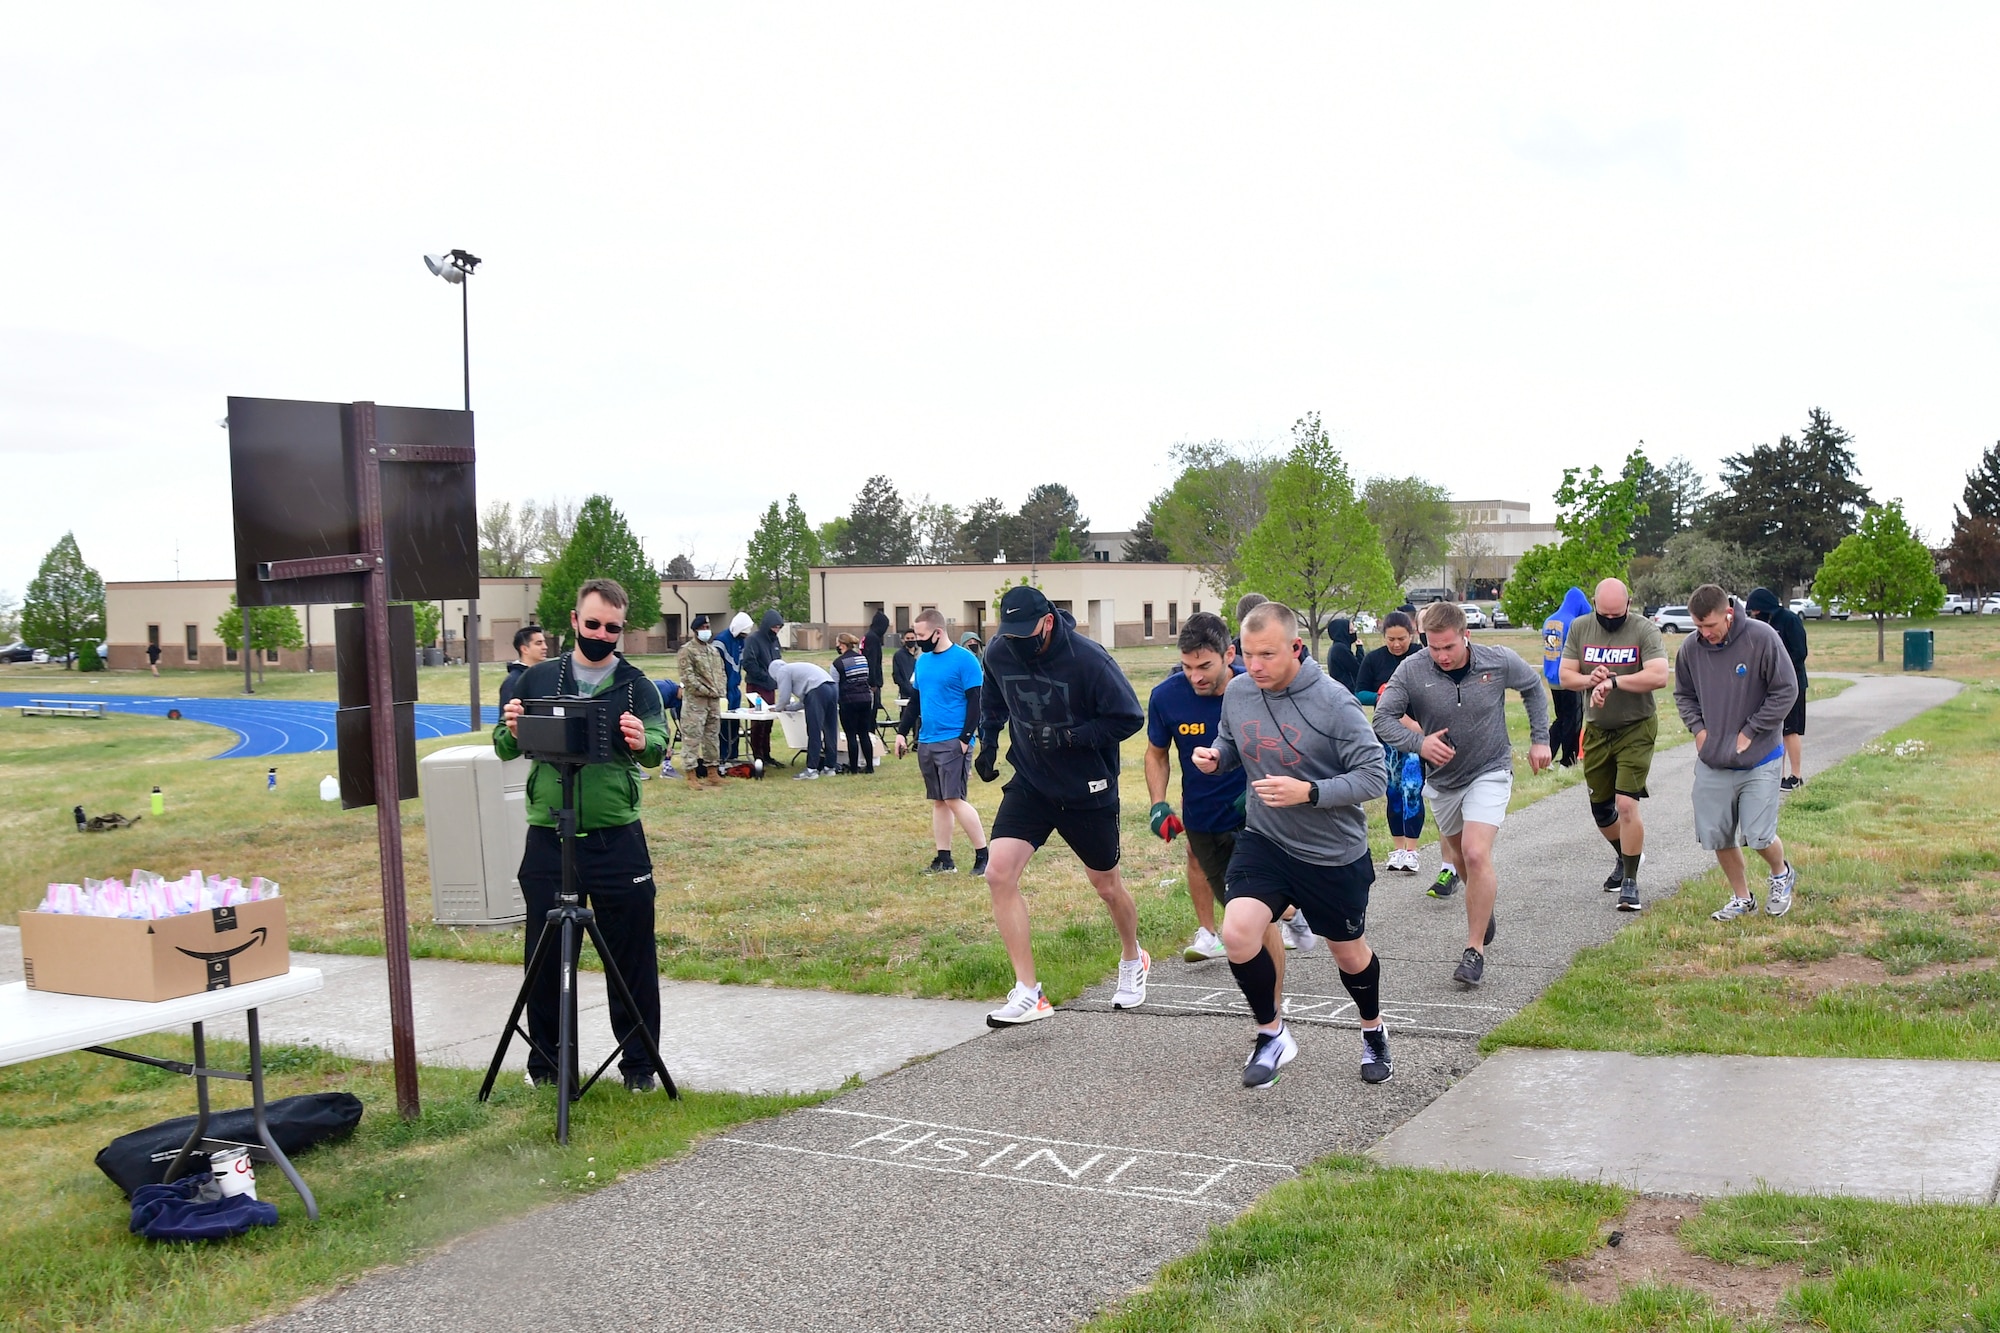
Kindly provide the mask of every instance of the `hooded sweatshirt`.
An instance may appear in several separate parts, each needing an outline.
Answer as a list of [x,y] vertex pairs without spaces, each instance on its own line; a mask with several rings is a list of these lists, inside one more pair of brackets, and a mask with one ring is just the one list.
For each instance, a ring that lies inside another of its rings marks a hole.
[[1749,613],[1771,627],[1778,635],[1793,666],[1799,691],[1804,691],[1807,686],[1805,666],[1809,651],[1806,629],[1802,618],[1783,604],[1771,590],[1760,586],[1750,594],[1746,606]]
[[[982,746],[996,746],[1001,726],[1007,726],[1010,740],[1006,758],[1015,771],[1013,781],[1022,781],[1056,805],[1072,808],[1099,808],[1118,804],[1119,745],[1143,726],[1144,715],[1132,687],[1104,647],[1076,633],[1073,615],[1058,607],[1047,649],[1037,653],[1038,639],[996,636],[985,650],[981,692]],[[1046,748],[1041,742],[1042,728],[1054,729]]]
[[761,617],[757,631],[745,639],[741,667],[745,683],[751,689],[774,689],[776,684],[772,671],[773,664],[784,656],[776,632],[785,623],[783,615],[775,609],[769,609]]
[[[1781,727],[1799,692],[1791,663],[1776,632],[1732,604],[1731,625],[1721,644],[1711,644],[1697,632],[1683,639],[1675,664],[1674,697],[1680,716],[1691,733],[1708,733],[1699,751],[1700,762],[1714,769],[1752,770],[1783,753]],[[1748,735],[1750,744],[1738,752],[1738,735]]]
[[827,670],[809,662],[779,660],[773,664],[772,671],[775,682],[775,696],[772,707],[779,711],[802,711],[807,695],[814,690],[834,683],[833,677]]
[[860,650],[867,664],[869,686],[878,691],[883,686],[882,648],[890,628],[890,622],[886,614],[878,611],[872,619],[868,631],[863,638]]
[[1335,618],[1329,622],[1328,630],[1331,642],[1328,653],[1327,672],[1335,682],[1352,692],[1357,684],[1362,657],[1348,618]]
[[1455,753],[1450,761],[1429,771],[1429,781],[1440,789],[1459,790],[1488,772],[1511,771],[1512,753],[1505,715],[1505,691],[1519,690],[1529,714],[1531,744],[1548,745],[1550,736],[1550,709],[1541,674],[1510,648],[1472,642],[1465,670],[1451,674],[1438,667],[1428,648],[1413,649],[1379,692],[1372,726],[1382,742],[1406,753],[1417,753],[1424,739],[1401,723],[1405,714],[1420,725],[1425,736],[1448,728]]
[[1243,767],[1250,782],[1283,775],[1311,782],[1318,788],[1318,804],[1270,807],[1252,793],[1246,804],[1247,829],[1273,840],[1296,859],[1315,865],[1345,866],[1368,854],[1367,820],[1360,804],[1383,795],[1387,787],[1383,750],[1355,696],[1327,676],[1309,657],[1284,691],[1265,691],[1247,674],[1234,677],[1225,690],[1216,748],[1220,773]]
[[716,636],[715,642],[723,659],[727,690],[726,698],[729,709],[739,708],[741,701],[741,660],[744,639],[753,627],[747,614],[738,612],[731,620],[728,627]]

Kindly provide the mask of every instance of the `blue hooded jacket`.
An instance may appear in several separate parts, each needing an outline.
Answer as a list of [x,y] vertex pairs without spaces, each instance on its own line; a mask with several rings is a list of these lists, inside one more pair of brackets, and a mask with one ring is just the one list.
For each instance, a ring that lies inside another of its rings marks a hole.
[[1559,609],[1545,621],[1543,628],[1544,652],[1543,674],[1553,689],[1560,689],[1560,668],[1568,633],[1575,620],[1594,611],[1589,599],[1581,589],[1573,586],[1568,591]]

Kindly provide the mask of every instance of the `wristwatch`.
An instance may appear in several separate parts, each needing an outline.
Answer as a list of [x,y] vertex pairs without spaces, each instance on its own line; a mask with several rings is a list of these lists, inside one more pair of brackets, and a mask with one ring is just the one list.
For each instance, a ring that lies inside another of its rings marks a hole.
[[1309,782],[1308,804],[1313,807],[1319,806],[1320,790],[1316,782]]

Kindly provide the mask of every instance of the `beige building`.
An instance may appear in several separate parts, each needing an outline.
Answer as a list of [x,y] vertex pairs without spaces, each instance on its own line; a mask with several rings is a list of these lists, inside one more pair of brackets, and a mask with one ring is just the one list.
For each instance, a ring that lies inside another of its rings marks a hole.
[[1451,502],[1462,524],[1443,566],[1420,577],[1411,575],[1413,585],[1452,587],[1459,595],[1489,595],[1510,577],[1521,556],[1534,547],[1559,541],[1559,534],[1553,525],[1533,522],[1528,502],[1492,499]]
[[[148,644],[158,643],[162,668],[217,669],[239,663],[240,644],[223,644],[215,627],[228,610],[235,583],[227,579],[106,583],[106,624],[110,666],[115,669],[145,668]],[[695,614],[705,613],[726,624],[730,583],[726,580],[662,581],[662,621],[643,633],[630,629],[622,642],[627,652],[659,654],[677,648]],[[482,579],[478,628],[481,661],[511,660],[513,634],[534,620],[534,608],[542,590],[539,578]],[[296,606],[309,649],[267,652],[265,666],[283,670],[331,670],[334,665],[334,603]],[[468,606],[462,599],[442,603],[442,653],[455,660],[462,659]]]
[[1110,646],[1173,642],[1185,617],[1201,610],[1221,612],[1221,598],[1192,566],[1089,560],[1054,564],[979,564],[815,567],[811,571],[811,624],[802,628],[804,647],[824,646],[839,631],[864,632],[877,611],[887,615],[896,633],[908,627],[918,613],[933,607],[943,612],[955,636],[970,630],[986,637],[997,619],[997,602],[1005,587],[1032,580],[1057,607],[1069,611],[1089,636]]

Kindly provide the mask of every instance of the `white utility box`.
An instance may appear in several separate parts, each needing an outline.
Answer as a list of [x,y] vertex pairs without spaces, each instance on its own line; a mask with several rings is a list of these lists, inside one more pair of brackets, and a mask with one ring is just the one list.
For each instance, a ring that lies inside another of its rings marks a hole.
[[420,760],[420,789],[424,803],[434,920],[445,925],[487,926],[521,922],[526,914],[517,876],[526,841],[525,790],[532,761],[522,758],[503,762],[489,745],[462,745],[439,750]]

